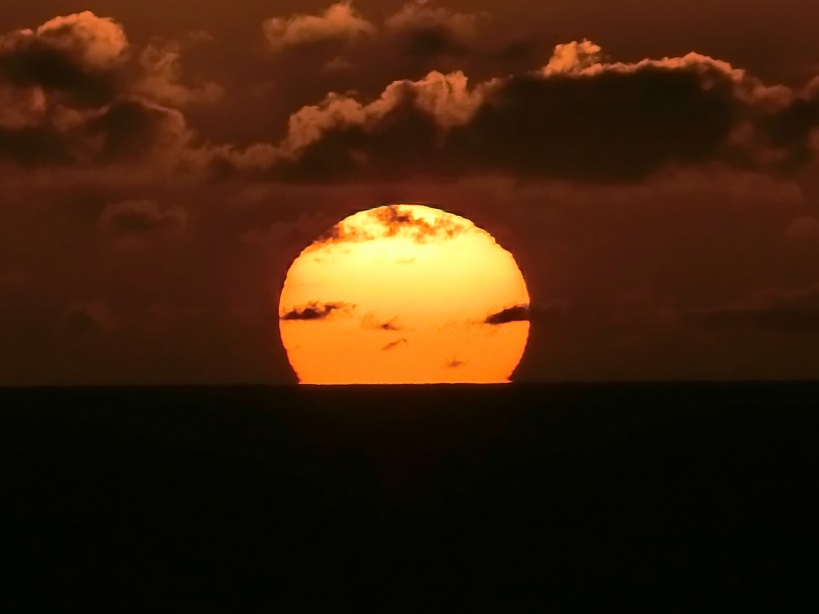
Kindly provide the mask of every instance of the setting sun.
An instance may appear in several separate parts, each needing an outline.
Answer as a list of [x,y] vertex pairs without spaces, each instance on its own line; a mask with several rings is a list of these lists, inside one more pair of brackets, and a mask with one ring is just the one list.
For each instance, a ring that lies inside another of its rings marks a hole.
[[303,251],[290,268],[281,295],[279,310],[281,336],[290,362],[302,384],[403,383],[506,383],[523,355],[529,331],[528,313],[529,299],[525,281],[512,255],[497,244],[490,234],[463,218],[440,210],[418,205],[391,205],[360,212],[340,222]]

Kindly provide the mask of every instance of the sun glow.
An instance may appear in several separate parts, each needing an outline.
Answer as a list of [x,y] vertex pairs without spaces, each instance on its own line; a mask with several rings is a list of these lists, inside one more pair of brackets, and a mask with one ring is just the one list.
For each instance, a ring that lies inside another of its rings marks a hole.
[[290,362],[302,383],[319,384],[392,383],[506,383],[523,355],[529,330],[528,313],[529,297],[522,274],[510,253],[499,246],[488,233],[465,219],[437,209],[416,205],[392,205],[361,212],[345,219],[304,250],[290,268],[281,294],[279,312],[281,336]]

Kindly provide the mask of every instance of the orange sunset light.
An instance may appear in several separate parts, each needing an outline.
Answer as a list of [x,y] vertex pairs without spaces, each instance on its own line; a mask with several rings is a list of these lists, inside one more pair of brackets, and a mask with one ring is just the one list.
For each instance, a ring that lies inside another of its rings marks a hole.
[[432,207],[400,204],[363,211],[346,218],[304,250],[290,268],[281,295],[279,309],[281,337],[290,362],[302,384],[506,383],[523,355],[529,331],[529,297],[525,281],[512,255],[497,244],[490,234],[463,218]]

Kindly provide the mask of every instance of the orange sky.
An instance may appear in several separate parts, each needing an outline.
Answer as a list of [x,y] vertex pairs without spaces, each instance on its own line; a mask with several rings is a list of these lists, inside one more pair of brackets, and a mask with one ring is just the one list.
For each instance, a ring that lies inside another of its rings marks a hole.
[[[0,384],[295,382],[274,314],[289,265],[319,234],[349,214],[388,203],[419,202],[458,212],[495,236],[522,268],[531,300],[528,348],[512,379],[529,381],[652,379],[819,378],[819,40],[813,32],[819,8],[814,0],[726,0],[719,3],[687,0],[563,3],[448,0],[408,1],[235,0],[230,6],[211,0],[194,4],[123,0],[6,2],[0,26]],[[384,357],[410,348],[399,336]]]

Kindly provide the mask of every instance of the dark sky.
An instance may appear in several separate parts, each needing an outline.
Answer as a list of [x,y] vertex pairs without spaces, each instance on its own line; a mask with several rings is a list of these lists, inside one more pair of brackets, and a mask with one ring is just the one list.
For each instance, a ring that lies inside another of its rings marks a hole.
[[328,2],[239,0],[195,3],[42,0],[8,5],[0,20],[0,384],[224,383],[293,381],[278,335],[277,298],[288,265],[304,246],[348,213],[391,202],[436,204],[474,220],[514,253],[526,276],[533,302],[531,338],[518,380],[819,378],[819,41],[814,32],[819,10],[814,0],[691,0],[548,3],[532,0],[409,3],[371,0],[329,8]]

